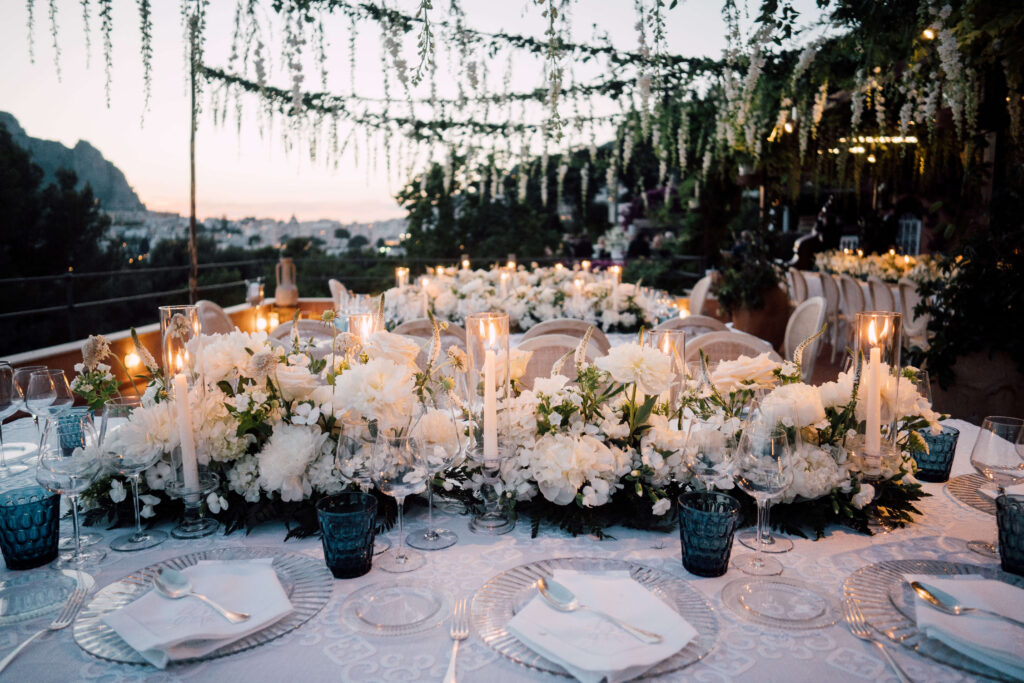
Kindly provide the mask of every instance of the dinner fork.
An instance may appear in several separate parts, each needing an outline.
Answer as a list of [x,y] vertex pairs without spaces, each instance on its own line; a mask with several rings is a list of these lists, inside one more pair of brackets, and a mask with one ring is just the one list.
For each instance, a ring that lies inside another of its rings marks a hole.
[[22,643],[2,660],[0,660],[0,671],[1,673],[23,649],[41,635],[50,631],[57,631],[65,628],[72,623],[89,591],[85,585],[79,584],[72,592],[59,615],[48,627],[39,631]]
[[896,674],[901,683],[911,683],[911,680],[891,655],[883,644],[872,632],[868,626],[861,610],[854,600],[847,599],[843,601],[843,614],[852,634],[858,638],[873,643],[878,646],[887,661]]
[[453,646],[451,655],[449,665],[442,683],[456,683],[456,662],[459,643],[467,638],[470,630],[466,599],[464,599],[457,600],[454,606],[451,622],[450,634],[453,641]]

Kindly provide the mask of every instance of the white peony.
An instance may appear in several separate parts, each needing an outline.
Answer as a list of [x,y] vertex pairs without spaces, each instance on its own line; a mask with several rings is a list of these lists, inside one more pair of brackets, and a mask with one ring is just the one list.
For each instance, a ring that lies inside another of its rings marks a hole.
[[754,357],[742,356],[735,360],[719,362],[711,374],[711,381],[720,392],[727,393],[744,388],[768,388],[775,384],[774,371],[779,368],[780,364],[772,360],[767,352]]
[[180,443],[180,437],[176,420],[176,414],[173,402],[164,401],[160,403],[135,409],[127,421],[110,430],[107,435],[104,444],[105,450],[116,450],[123,453],[130,459],[141,461],[148,461],[157,453],[169,453]]
[[602,505],[610,499],[612,489],[596,483],[598,479],[617,484],[619,476],[630,470],[630,462],[621,452],[610,448],[599,440],[590,436],[571,436],[564,434],[547,434],[536,441],[533,447],[524,454],[527,460],[529,473],[546,499],[560,505],[566,505],[574,501],[584,484],[589,482],[591,486],[585,504],[592,506]]
[[343,372],[335,384],[335,411],[350,412],[369,420],[377,420],[382,428],[389,429],[405,424],[409,419],[415,404],[413,372],[410,368],[388,359],[374,359],[363,365],[357,365]]
[[854,495],[851,500],[851,504],[857,509],[861,509],[868,504],[874,499],[875,491],[873,486],[865,483],[861,483],[859,492]]
[[[511,348],[509,355],[509,372],[512,380],[518,380],[522,378],[525,373],[533,352],[521,350],[517,348]],[[496,360],[497,382],[501,383],[504,379],[504,371],[506,366],[504,362],[504,352]]]
[[320,455],[328,436],[316,428],[277,423],[270,438],[257,456],[260,473],[259,484],[267,492],[279,492],[283,502],[304,500],[313,492],[306,474],[306,466]]
[[672,380],[672,362],[668,356],[655,349],[634,343],[615,346],[604,356],[594,361],[597,367],[609,373],[615,381],[624,384],[635,383],[638,390],[647,395],[659,395],[668,388]]
[[[236,330],[228,334],[203,335],[189,342],[189,350],[194,354],[199,352],[203,378],[207,385],[213,385],[222,380],[229,380],[239,373],[245,373],[250,367],[251,352],[256,354],[269,348],[266,332],[247,333]],[[202,342],[202,350],[198,351],[197,341]]]
[[452,414],[446,411],[430,408],[423,413],[414,425],[413,434],[420,442],[424,449],[429,465],[428,470],[436,471],[451,464],[458,455],[461,448],[461,443],[458,430]]
[[363,348],[372,359],[385,359],[390,360],[400,365],[404,365],[415,368],[417,356],[420,352],[420,345],[416,341],[409,337],[384,331],[379,331],[372,334]]
[[818,424],[825,420],[826,416],[819,392],[815,387],[800,383],[793,383],[780,386],[771,391],[763,400],[760,405],[760,410],[763,417],[769,425],[776,425],[781,423],[787,426],[794,426],[801,428]]

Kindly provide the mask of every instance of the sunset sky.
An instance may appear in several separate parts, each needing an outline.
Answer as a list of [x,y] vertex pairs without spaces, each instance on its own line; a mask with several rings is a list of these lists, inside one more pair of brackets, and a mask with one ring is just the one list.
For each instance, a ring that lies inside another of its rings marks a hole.
[[[185,77],[184,41],[178,1],[153,1],[154,25],[153,93],[149,111],[143,111],[143,83],[136,2],[114,2],[113,79],[110,109],[105,104],[102,40],[96,2],[91,5],[91,51],[88,68],[79,0],[57,1],[62,80],[57,79],[47,3],[35,2],[35,64],[29,60],[26,2],[11,0],[0,3],[0,92],[5,93],[0,108],[13,114],[30,135],[73,146],[80,138],[89,141],[122,170],[148,209],[186,213],[188,209],[188,95]],[[391,197],[400,185],[386,174],[382,160],[369,170],[364,149],[358,167],[349,152],[337,171],[311,162],[306,154],[287,153],[277,134],[259,136],[251,101],[239,135],[233,122],[220,129],[207,114],[201,121],[198,137],[198,210],[199,216],[260,217],[369,221],[405,215]],[[667,13],[669,51],[679,54],[719,56],[726,43],[719,1],[692,0]],[[634,4],[626,0],[577,0],[572,9],[574,39],[589,41],[597,23],[619,49],[636,49]],[[545,21],[533,1],[462,0],[469,27],[487,31],[503,30],[542,37]],[[375,25],[363,23],[358,34],[357,93],[380,96],[380,35]],[[207,64],[226,66],[233,28],[234,1],[212,1],[208,23]],[[332,91],[348,89],[348,20],[341,17],[327,23]],[[537,61],[527,59],[515,64],[513,90],[538,87],[543,80]],[[287,75],[280,69],[280,34],[272,44],[272,84],[288,88]],[[818,16],[813,0],[797,2],[807,21]],[[434,2],[433,16],[439,21],[447,17],[447,1]],[[389,6],[412,11],[418,3],[414,0],[393,0]],[[494,88],[500,86],[504,62],[493,67]],[[417,61],[412,36],[405,46],[408,61]],[[318,89],[317,76],[308,68],[305,83]],[[438,75],[442,88],[453,85],[447,73]]]

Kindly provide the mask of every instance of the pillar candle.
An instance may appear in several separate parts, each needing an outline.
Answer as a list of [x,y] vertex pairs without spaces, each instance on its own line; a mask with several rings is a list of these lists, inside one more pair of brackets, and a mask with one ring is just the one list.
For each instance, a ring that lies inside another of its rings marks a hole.
[[485,462],[497,459],[497,420],[495,366],[495,352],[489,348],[485,350],[484,379],[483,452]]

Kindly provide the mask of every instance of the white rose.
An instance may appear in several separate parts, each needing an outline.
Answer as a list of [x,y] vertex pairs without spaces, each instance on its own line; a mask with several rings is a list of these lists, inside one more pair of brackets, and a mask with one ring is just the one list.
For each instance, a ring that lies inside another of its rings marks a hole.
[[310,397],[313,391],[319,384],[318,378],[311,374],[308,367],[279,365],[276,369],[276,380],[282,395],[286,400],[304,400]]
[[820,395],[816,388],[802,383],[793,383],[778,387],[768,394],[761,403],[760,410],[766,421],[771,425],[776,425],[780,422],[788,426],[794,426],[801,428],[817,424],[826,418]]
[[720,362],[711,374],[711,381],[719,391],[726,393],[747,387],[753,388],[773,386],[775,382],[774,371],[781,366],[769,357],[769,353],[763,353],[755,357],[741,356],[736,360]]
[[871,484],[862,483],[860,486],[860,491],[852,497],[851,502],[854,507],[858,509],[861,509],[873,500],[875,493],[874,488]]
[[364,349],[372,359],[388,359],[400,365],[415,367],[417,357],[420,352],[420,346],[412,339],[405,336],[384,331],[380,331],[373,334],[364,346]]
[[669,498],[661,498],[652,506],[652,513],[656,516],[662,516],[671,508],[671,502]]

